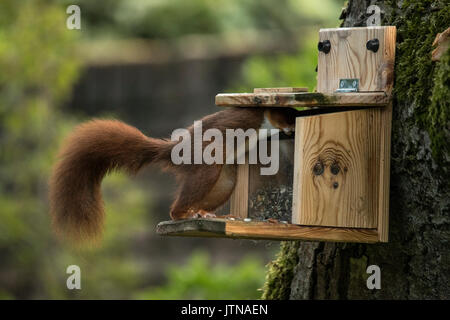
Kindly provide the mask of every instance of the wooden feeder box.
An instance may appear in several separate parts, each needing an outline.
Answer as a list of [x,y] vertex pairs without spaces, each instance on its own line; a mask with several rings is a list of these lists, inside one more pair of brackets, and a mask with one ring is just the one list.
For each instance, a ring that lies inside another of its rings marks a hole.
[[223,107],[259,107],[302,108],[296,121],[295,139],[280,140],[280,170],[276,176],[259,176],[258,165],[239,164],[236,187],[230,201],[222,209],[222,213],[229,213],[241,219],[197,219],[161,222],[156,229],[160,235],[240,238],[255,239],[331,241],[375,243],[388,241],[390,157],[393,77],[395,53],[396,28],[392,26],[378,27],[321,29],[319,33],[317,87],[316,92],[308,92],[303,88],[260,88],[251,93],[217,94],[216,105]]

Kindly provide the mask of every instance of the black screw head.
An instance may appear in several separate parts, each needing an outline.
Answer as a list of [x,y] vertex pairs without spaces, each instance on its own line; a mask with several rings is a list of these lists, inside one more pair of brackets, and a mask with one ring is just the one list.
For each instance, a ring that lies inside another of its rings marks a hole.
[[336,189],[337,189],[339,185],[338,182],[334,182],[333,184],[333,188]]
[[258,105],[262,103],[262,99],[256,96],[256,98],[255,96],[253,100],[254,102],[254,103]]
[[331,48],[331,42],[329,40],[325,40],[323,41],[318,43],[318,50],[327,54],[330,52]]
[[324,167],[321,161],[319,161],[314,165],[313,170],[313,172],[316,176],[321,175],[324,171]]
[[374,52],[375,54],[378,51],[379,47],[379,40],[375,38],[370,40],[366,43],[366,48],[369,50]]

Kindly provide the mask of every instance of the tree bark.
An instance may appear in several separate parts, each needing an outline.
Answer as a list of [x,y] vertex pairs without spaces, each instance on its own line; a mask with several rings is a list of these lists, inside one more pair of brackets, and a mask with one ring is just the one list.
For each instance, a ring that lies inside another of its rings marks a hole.
[[[263,295],[264,299],[450,299],[450,231],[449,204],[450,200],[449,175],[449,157],[450,67],[449,51],[437,62],[431,62],[432,43],[436,34],[447,29],[450,18],[450,10],[447,1],[400,0],[380,1],[350,0],[341,15],[342,27],[366,26],[368,5],[376,4],[382,9],[381,25],[397,25],[397,38],[392,139],[389,242],[384,244],[353,244],[297,242],[284,242],[278,257],[269,267]],[[368,276],[366,270],[369,265],[379,265],[381,272],[381,289],[368,289],[366,283]]]

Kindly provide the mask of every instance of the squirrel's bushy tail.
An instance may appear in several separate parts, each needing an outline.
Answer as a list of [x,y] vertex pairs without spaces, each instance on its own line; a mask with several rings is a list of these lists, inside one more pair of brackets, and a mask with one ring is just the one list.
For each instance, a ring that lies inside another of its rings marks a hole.
[[49,185],[49,195],[52,223],[57,233],[64,238],[76,243],[98,240],[101,236],[104,218],[104,211],[101,193],[101,182],[104,176],[109,172],[116,169],[124,169],[130,173],[135,173],[144,165],[154,162],[170,162],[171,142],[166,140],[150,138],[146,136],[137,129],[122,122],[114,120],[94,120],[79,125],[67,139],[59,154],[59,160],[53,169]]

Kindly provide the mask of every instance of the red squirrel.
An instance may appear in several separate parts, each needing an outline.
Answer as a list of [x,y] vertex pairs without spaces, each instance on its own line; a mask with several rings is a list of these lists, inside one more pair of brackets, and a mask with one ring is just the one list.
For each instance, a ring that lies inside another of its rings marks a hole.
[[[147,137],[136,128],[116,120],[92,120],[79,125],[66,140],[59,153],[59,159],[53,169],[49,184],[50,209],[54,230],[62,237],[75,242],[94,241],[100,238],[105,214],[101,193],[101,181],[106,174],[117,169],[123,169],[132,174],[136,173],[143,167],[149,164],[158,164],[164,170],[175,174],[179,186],[175,200],[171,207],[170,215],[173,220],[201,217],[214,217],[214,211],[227,201],[234,189],[236,177],[236,165],[220,164],[186,164],[174,165],[171,160],[171,150],[177,141]],[[225,134],[226,129],[244,129],[277,128],[289,133],[294,131],[296,111],[292,109],[262,108],[229,108],[202,118],[203,131],[214,127]],[[192,134],[193,126],[187,128]],[[208,144],[204,142],[203,149]]]

